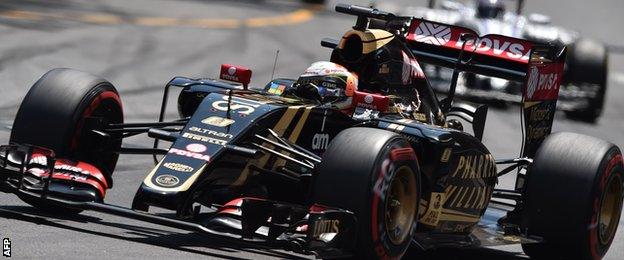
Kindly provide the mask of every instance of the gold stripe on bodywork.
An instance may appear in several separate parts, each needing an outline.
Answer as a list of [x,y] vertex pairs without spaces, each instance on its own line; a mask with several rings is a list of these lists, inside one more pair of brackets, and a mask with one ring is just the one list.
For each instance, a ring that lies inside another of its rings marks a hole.
[[[292,107],[288,107],[284,114],[273,128],[273,131],[282,136],[290,124],[297,112],[302,106],[294,106]],[[232,185],[237,186],[241,185],[244,183],[251,171],[250,168],[251,165],[255,165],[259,167],[264,167],[270,157],[270,154],[266,153],[263,156],[257,159],[248,161],[243,170],[237,179]],[[267,145],[267,148],[271,149],[274,147],[271,145]]]
[[443,210],[442,208],[442,213],[440,219],[442,221],[448,221],[467,222],[477,222],[480,220],[480,216],[473,215],[464,213],[459,211],[452,210],[444,208]]
[[307,107],[302,115],[295,128],[291,134],[288,140],[294,143],[297,141],[302,129],[305,124],[310,113],[312,109],[312,107]]
[[[288,139],[291,143],[296,143],[303,128],[312,109],[312,107],[306,107],[302,115]],[[284,166],[286,162],[283,158],[278,158],[273,169],[276,169],[277,167]]]
[[543,102],[528,102],[528,101],[524,103],[524,108],[527,108],[541,103]]
[[354,35],[357,35],[361,41],[362,45],[362,53],[367,54],[372,52],[384,46],[388,43],[394,39],[394,35],[384,30],[376,29],[370,29],[365,31],[353,30],[348,31],[343,35],[342,39],[339,43],[338,48],[340,49],[344,49],[346,44],[346,40]]
[[166,155],[153,169],[144,180],[144,184],[149,187],[161,191],[165,191],[167,192],[172,191],[176,192],[185,191],[190,187],[203,171],[207,164],[205,164],[198,170],[191,175],[182,185],[175,187],[167,188],[156,185],[152,182],[152,178],[164,160],[166,159]]

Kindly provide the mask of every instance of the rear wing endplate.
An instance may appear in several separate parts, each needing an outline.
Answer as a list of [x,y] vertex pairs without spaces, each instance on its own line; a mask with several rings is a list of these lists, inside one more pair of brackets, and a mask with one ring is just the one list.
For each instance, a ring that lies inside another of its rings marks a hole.
[[537,149],[546,136],[551,132],[559,89],[563,73],[563,69],[566,53],[565,49],[550,45],[538,44],[530,41],[499,35],[491,34],[479,37],[477,33],[467,28],[429,21],[424,19],[412,18],[406,37],[408,44],[412,52],[421,62],[478,74],[506,79],[523,83],[523,117],[524,129],[523,156],[533,157]]

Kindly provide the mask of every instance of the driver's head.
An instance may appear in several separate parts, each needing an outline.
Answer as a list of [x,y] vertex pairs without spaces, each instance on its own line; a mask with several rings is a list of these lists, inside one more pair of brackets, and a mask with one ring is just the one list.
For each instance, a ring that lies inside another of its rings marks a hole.
[[493,19],[501,16],[504,15],[505,9],[504,3],[502,1],[498,0],[479,0],[477,4],[477,17],[480,18]]
[[357,90],[358,80],[357,76],[353,73],[349,72],[345,67],[335,63],[324,61],[314,62],[310,67],[309,66],[296,82],[302,88],[314,89],[318,90],[318,93],[322,102],[335,102],[344,101],[353,96],[355,91]]

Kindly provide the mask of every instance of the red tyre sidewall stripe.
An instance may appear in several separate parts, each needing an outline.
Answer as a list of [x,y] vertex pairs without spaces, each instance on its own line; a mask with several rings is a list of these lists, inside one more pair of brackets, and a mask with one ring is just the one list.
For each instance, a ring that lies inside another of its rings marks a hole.
[[378,208],[380,199],[380,193],[384,193],[388,190],[381,190],[385,177],[389,171],[389,167],[393,164],[402,161],[417,162],[417,157],[414,151],[411,147],[406,147],[402,148],[396,148],[390,151],[389,156],[382,163],[381,168],[373,186],[373,194],[371,212],[371,232],[373,243],[375,247],[374,250],[381,259],[397,259],[397,257],[389,256],[383,245],[378,232],[379,225],[378,222]]
[[72,138],[70,146],[71,150],[76,150],[78,147],[79,138],[82,131],[82,127],[84,126],[84,119],[92,115],[93,111],[95,111],[102,102],[107,99],[112,99],[118,104],[121,109],[122,115],[123,117],[123,110],[121,100],[119,96],[116,92],[112,91],[104,91],[94,98],[90,105],[86,108],[78,122],[76,129]]
[[593,204],[593,212],[592,216],[589,230],[590,246],[590,252],[592,259],[600,259],[602,254],[598,252],[598,248],[600,244],[598,240],[598,234],[596,229],[598,228],[598,216],[600,209],[600,201],[602,197],[601,195],[604,191],[607,181],[611,175],[613,169],[617,164],[621,165],[623,160],[621,154],[616,154],[609,162],[605,170],[600,178],[598,190],[600,191],[594,199]]

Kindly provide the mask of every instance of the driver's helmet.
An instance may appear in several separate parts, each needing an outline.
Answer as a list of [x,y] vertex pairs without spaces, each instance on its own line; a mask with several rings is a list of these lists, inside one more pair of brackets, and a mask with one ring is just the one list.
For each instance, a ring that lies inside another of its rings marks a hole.
[[301,87],[317,88],[322,102],[345,103],[345,105],[347,100],[350,103],[352,97],[357,89],[358,83],[358,79],[356,75],[340,65],[332,62],[324,61],[319,61],[314,63],[309,67],[305,71],[297,80],[297,84]]
[[504,15],[505,10],[505,6],[503,2],[499,0],[479,0],[477,4],[477,18],[493,19],[501,16]]

